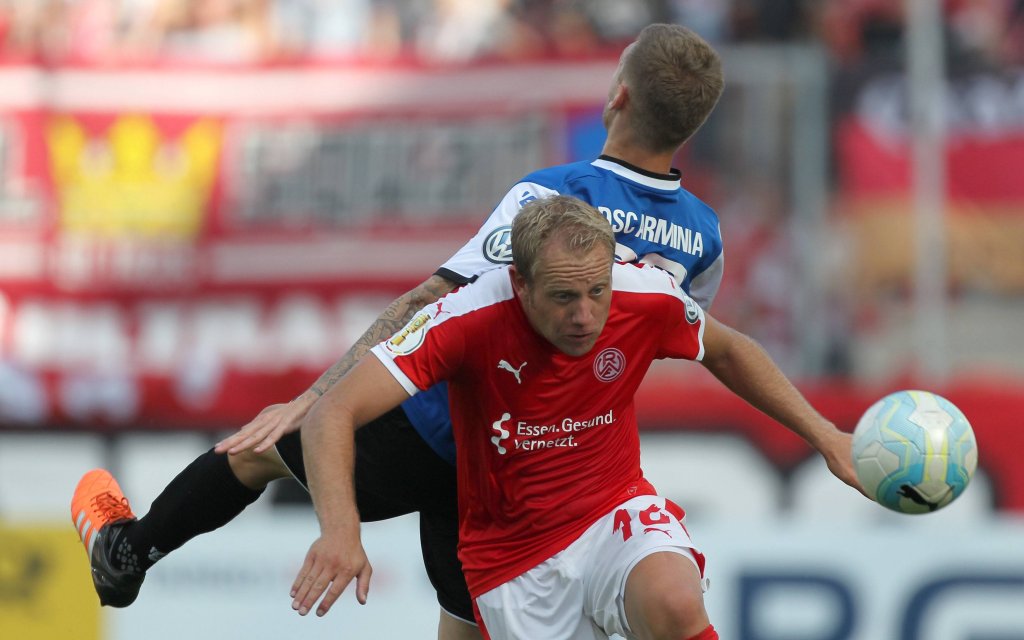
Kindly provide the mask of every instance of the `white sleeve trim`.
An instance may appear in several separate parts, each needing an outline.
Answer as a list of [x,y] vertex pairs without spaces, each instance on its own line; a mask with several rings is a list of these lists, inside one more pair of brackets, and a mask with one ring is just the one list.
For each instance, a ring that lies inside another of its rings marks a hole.
[[698,303],[697,307],[699,312],[699,321],[700,323],[698,331],[698,339],[699,349],[694,361],[698,362],[702,362],[705,354],[704,338],[704,334],[706,326],[706,316],[704,311]]
[[379,360],[410,396],[415,395],[421,391],[412,381],[397,365],[383,347],[382,345],[378,344],[371,349],[371,353]]

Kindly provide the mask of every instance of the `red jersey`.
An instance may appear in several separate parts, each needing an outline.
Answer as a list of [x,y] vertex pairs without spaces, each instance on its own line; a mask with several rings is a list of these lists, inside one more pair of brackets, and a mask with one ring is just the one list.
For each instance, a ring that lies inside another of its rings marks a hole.
[[655,493],[640,470],[640,450],[633,396],[653,360],[660,358],[702,359],[704,314],[667,273],[654,267],[616,264],[613,268],[611,310],[605,327],[592,350],[579,358],[561,352],[533,330],[515,295],[507,268],[493,270],[422,310],[402,331],[372,350],[411,395],[447,379],[456,446],[460,520],[460,557],[471,595],[477,596],[521,574],[567,547],[601,516],[632,496]]

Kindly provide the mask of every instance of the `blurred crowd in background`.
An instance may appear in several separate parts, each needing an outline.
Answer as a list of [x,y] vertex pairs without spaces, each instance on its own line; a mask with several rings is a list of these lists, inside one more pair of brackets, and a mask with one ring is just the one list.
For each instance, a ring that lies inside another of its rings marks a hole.
[[[279,63],[320,58],[374,61],[412,60],[433,63],[591,56],[615,52],[644,25],[661,20],[689,25],[715,44],[814,40],[823,44],[838,63],[851,65],[867,57],[896,54],[905,23],[905,3],[894,0],[0,0],[0,42],[5,57],[56,65],[83,62],[94,64],[150,63],[169,59],[202,63]],[[945,0],[950,52],[996,64],[1024,63],[1024,0]]]

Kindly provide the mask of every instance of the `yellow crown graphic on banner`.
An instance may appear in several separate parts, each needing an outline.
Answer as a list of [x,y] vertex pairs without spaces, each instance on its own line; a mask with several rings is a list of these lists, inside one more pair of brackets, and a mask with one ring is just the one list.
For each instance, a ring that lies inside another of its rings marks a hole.
[[169,140],[147,116],[124,115],[118,118],[101,138],[91,138],[72,117],[60,117],[50,123],[46,132],[62,231],[110,238],[140,236],[180,239],[194,238],[199,232],[215,178],[221,133],[219,125],[209,120],[198,120],[175,140]]

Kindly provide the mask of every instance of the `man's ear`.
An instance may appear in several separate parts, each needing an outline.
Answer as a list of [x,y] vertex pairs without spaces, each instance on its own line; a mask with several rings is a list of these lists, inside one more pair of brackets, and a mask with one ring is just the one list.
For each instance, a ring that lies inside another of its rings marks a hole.
[[608,105],[610,109],[621,111],[625,107],[629,100],[629,90],[626,84],[621,81],[616,87],[609,101]]
[[515,265],[510,265],[509,270],[514,290],[517,296],[521,298],[525,295],[527,284],[526,278],[516,269]]

